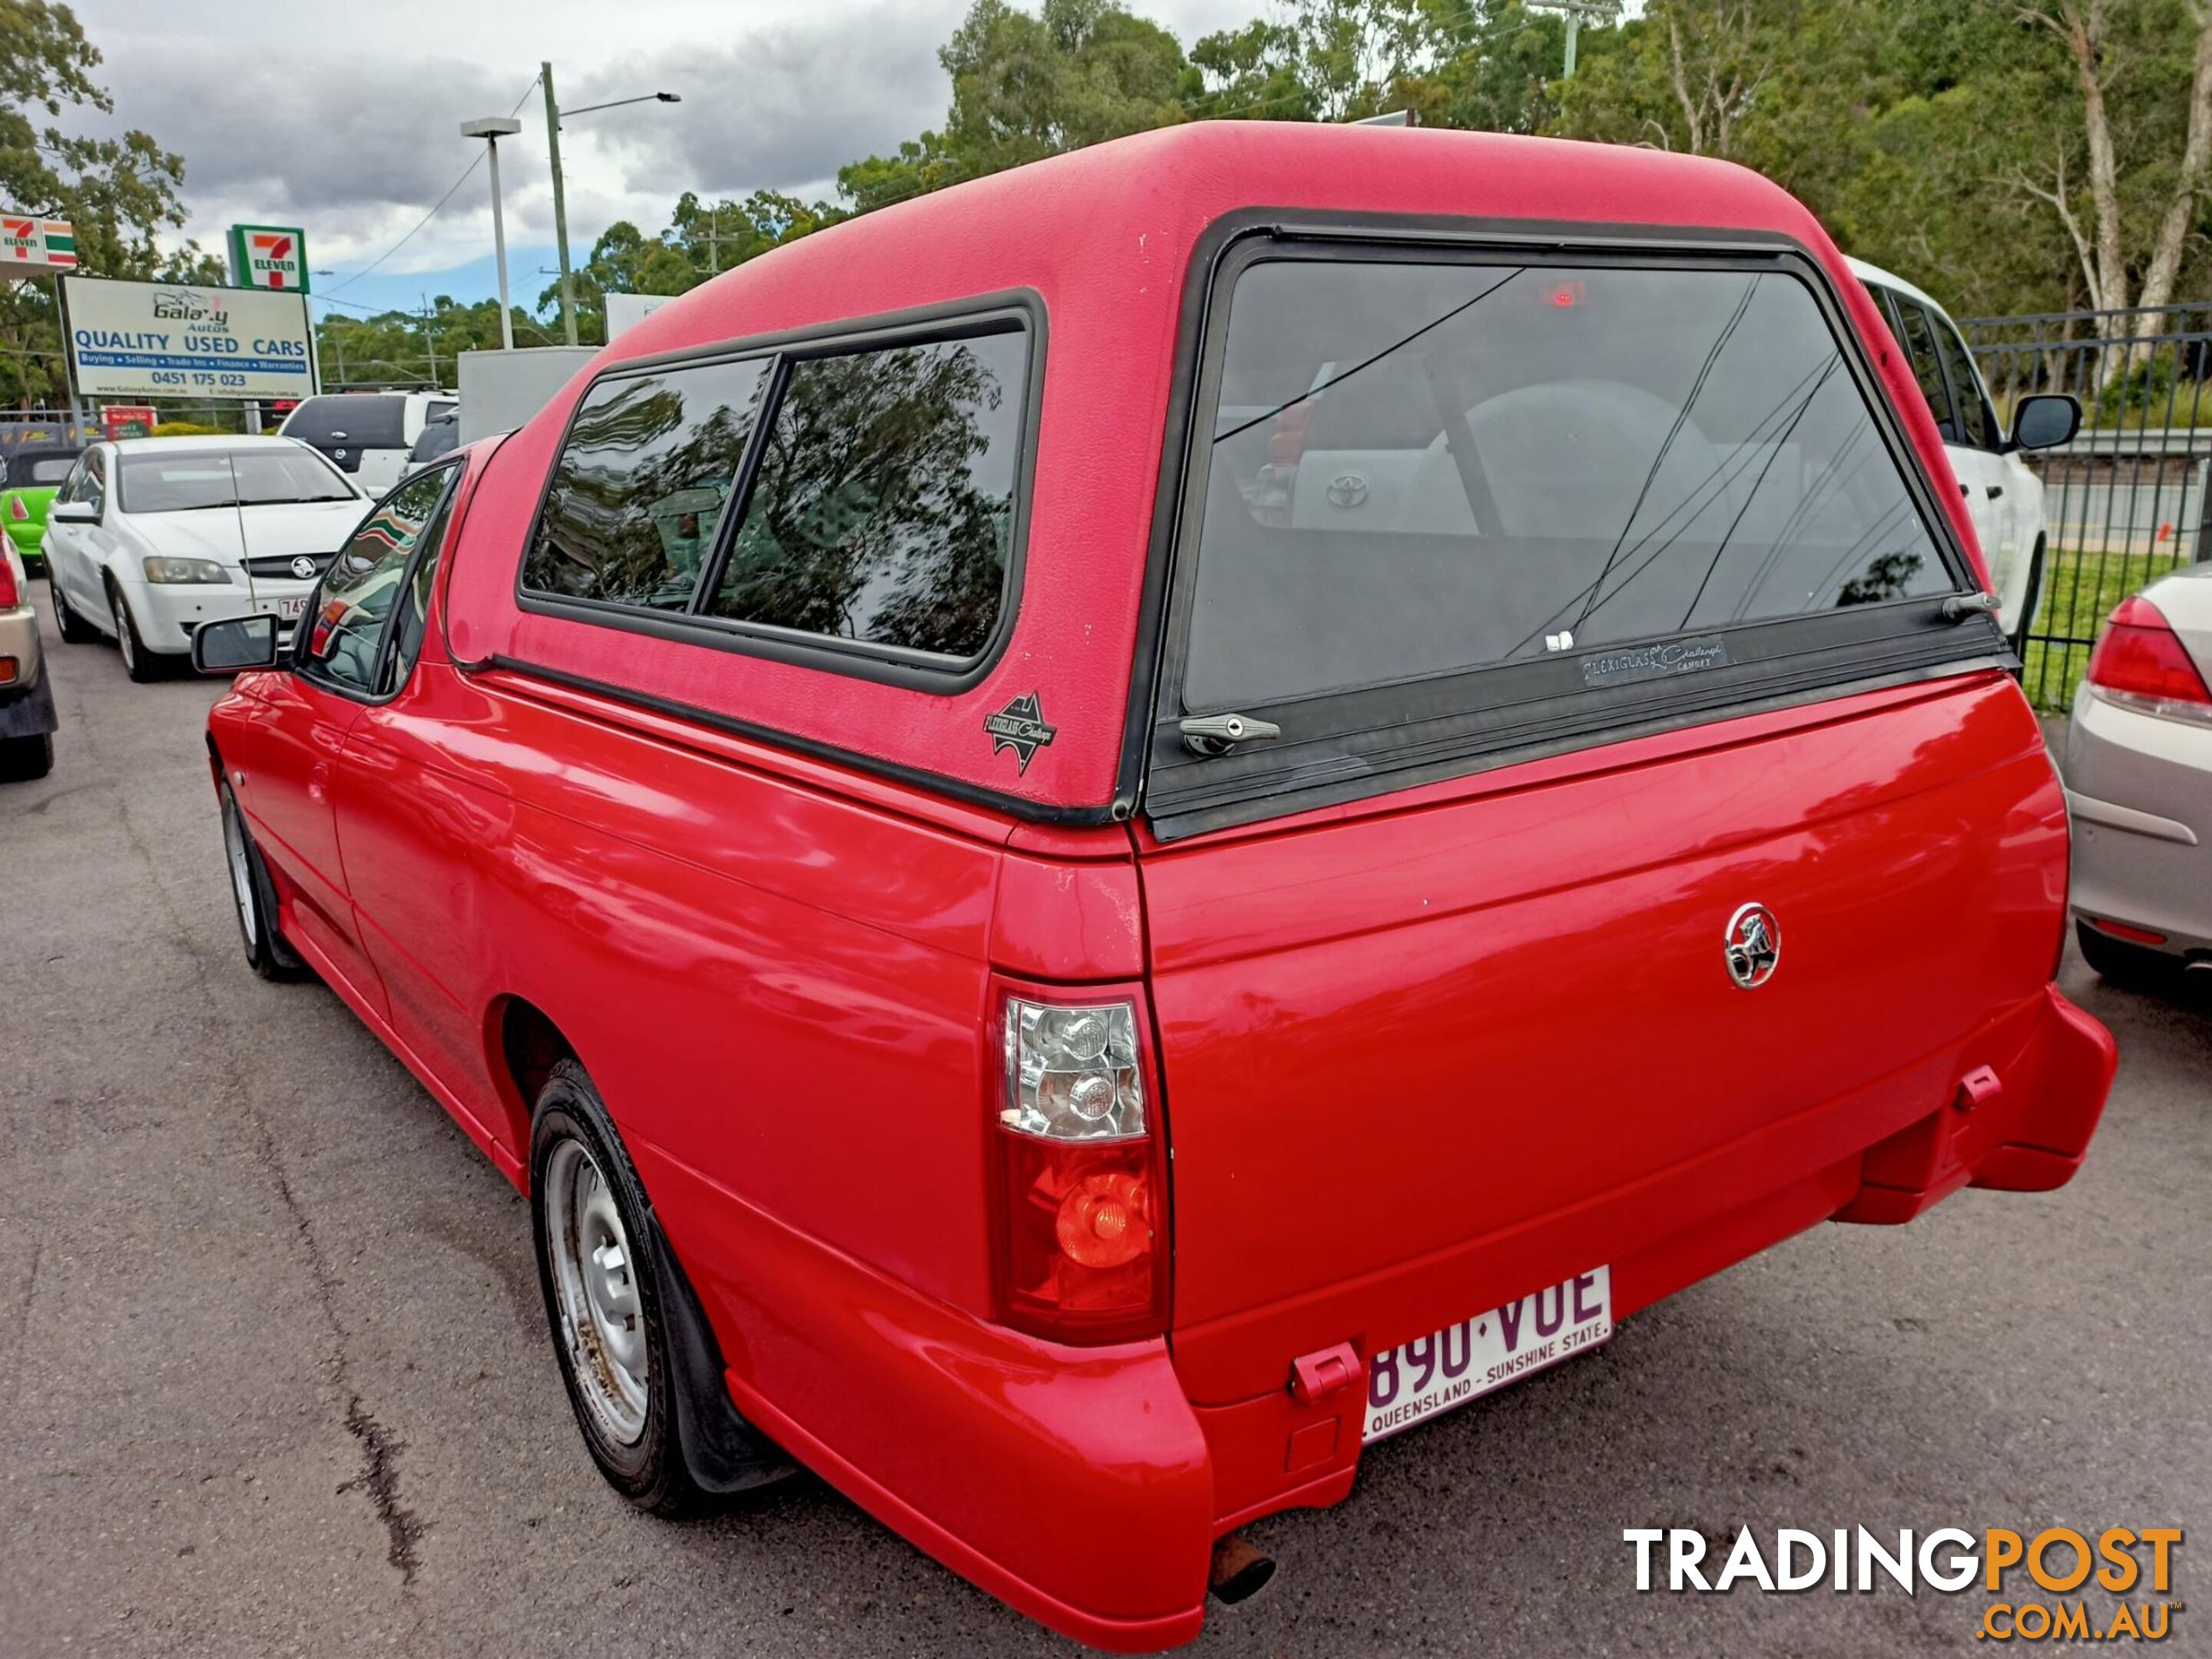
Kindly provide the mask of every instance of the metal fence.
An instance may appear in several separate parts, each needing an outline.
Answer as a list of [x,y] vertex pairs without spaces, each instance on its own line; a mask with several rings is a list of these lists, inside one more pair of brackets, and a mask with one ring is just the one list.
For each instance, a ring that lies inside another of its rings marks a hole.
[[2057,709],[2069,706],[2106,616],[2120,600],[2178,565],[2212,556],[2212,301],[2160,308],[1962,319],[1960,325],[2007,425],[2016,400],[2031,392],[2069,392],[2084,410],[2082,430],[2069,445],[2023,457],[2043,481],[2047,536],[2039,597],[2029,621],[2024,684],[2038,707]]

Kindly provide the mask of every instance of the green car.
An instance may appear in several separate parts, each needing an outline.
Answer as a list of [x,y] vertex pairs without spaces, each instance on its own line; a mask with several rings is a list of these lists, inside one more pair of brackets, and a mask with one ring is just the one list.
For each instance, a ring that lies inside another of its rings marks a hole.
[[0,459],[0,523],[27,563],[43,566],[42,544],[49,505],[75,465],[81,451],[57,446],[19,449]]

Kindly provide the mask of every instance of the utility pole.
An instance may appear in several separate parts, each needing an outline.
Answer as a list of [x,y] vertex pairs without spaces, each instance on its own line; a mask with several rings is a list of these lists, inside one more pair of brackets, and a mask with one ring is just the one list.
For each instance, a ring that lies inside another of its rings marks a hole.
[[564,185],[560,148],[561,119],[556,95],[552,65],[550,61],[541,62],[541,77],[546,115],[559,276],[559,303],[565,343],[572,348],[579,343],[566,221]]
[[1530,0],[1530,9],[1556,13],[1563,16],[1565,26],[1565,43],[1562,79],[1571,79],[1577,69],[1579,28],[1585,20],[1609,23],[1616,20],[1620,10],[1620,0]]
[[[572,347],[579,343],[566,221],[564,184],[559,143],[563,113],[557,104],[551,63],[542,60],[540,78],[545,105],[558,258],[560,304],[565,342]],[[565,113],[575,115],[648,101],[680,103],[680,94],[660,92],[584,106]]]
[[439,388],[440,383],[436,365],[437,357],[435,344],[434,314],[425,293],[422,297],[422,314],[424,319],[424,337],[429,368],[429,381],[433,388]]

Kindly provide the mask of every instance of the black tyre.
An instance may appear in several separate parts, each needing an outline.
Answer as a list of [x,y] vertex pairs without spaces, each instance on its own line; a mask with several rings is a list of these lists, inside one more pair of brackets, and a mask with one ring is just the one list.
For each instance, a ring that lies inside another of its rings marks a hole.
[[0,782],[26,781],[41,778],[50,773],[53,759],[52,737],[49,732],[0,741]]
[[60,636],[64,642],[73,644],[94,643],[103,637],[99,629],[75,612],[53,573],[50,561],[47,577],[50,599]]
[[304,978],[309,970],[285,939],[277,922],[277,907],[274,886],[226,778],[220,787],[220,805],[227,867],[246,960],[256,974],[274,982]]
[[165,659],[147,647],[139,634],[127,601],[118,586],[110,582],[108,592],[118,643],[128,676],[134,683],[147,684],[166,678],[168,665]]
[[591,1079],[580,1066],[566,1060],[556,1065],[536,1103],[531,1151],[532,1214],[544,1301],[562,1376],[582,1437],[605,1480],[637,1506],[665,1517],[694,1514],[706,1504],[683,1455],[667,1331],[652,1258],[647,1207],[641,1186]]
[[2076,939],[2085,961],[2100,977],[2116,985],[2142,988],[2161,988],[2179,980],[2183,966],[2177,959],[2163,952],[2112,938],[2084,921],[2075,921]]
[[2045,576],[2045,542],[2039,538],[2033,551],[2017,626],[2008,641],[2014,653],[2025,664],[2030,630],[2033,622]]

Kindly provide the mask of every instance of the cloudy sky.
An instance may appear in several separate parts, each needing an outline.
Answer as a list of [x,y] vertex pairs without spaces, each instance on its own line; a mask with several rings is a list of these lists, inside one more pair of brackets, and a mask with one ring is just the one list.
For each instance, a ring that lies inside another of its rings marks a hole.
[[[550,58],[565,107],[667,89],[684,100],[584,116],[564,124],[562,142],[571,246],[580,259],[602,228],[620,217],[656,232],[682,190],[734,198],[762,186],[828,196],[841,163],[886,149],[943,118],[951,89],[934,54],[966,9],[966,0],[226,0],[219,8],[158,0],[74,0],[116,104],[114,125],[143,128],[185,158],[189,234],[214,251],[234,221],[304,227],[319,295],[372,307],[419,305],[424,294],[475,298],[493,292],[488,183],[481,167],[420,233],[390,250],[459,179],[481,144],[458,135],[463,118],[516,112],[525,131],[500,147],[514,299],[532,305],[555,259],[543,105],[533,82],[540,60]],[[1139,0],[1133,8],[1171,27],[1185,41],[1256,15],[1267,0]]]

